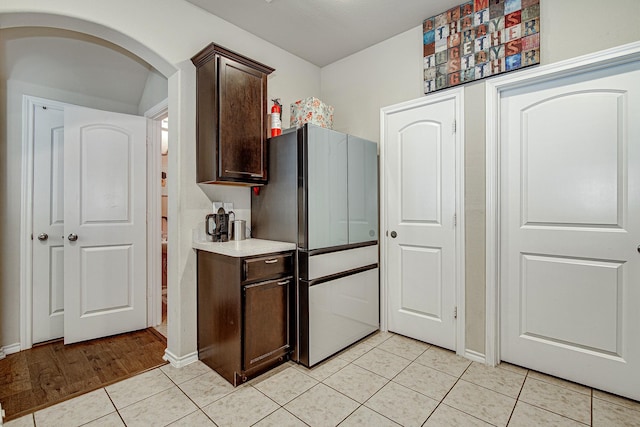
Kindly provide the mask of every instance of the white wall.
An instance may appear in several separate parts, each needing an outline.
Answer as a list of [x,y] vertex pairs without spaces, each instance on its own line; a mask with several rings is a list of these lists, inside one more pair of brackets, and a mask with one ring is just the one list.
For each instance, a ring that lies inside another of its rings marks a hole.
[[[379,141],[379,108],[422,96],[422,28],[417,27],[324,68],[321,73],[321,100],[335,107],[334,123],[337,129]],[[541,62],[545,64],[639,40],[640,28],[637,21],[640,14],[640,0],[613,0],[605,3],[600,0],[541,0]],[[465,136],[465,157],[466,273],[466,332],[467,348],[484,354],[485,332],[485,243],[484,226],[485,207],[484,126],[486,119],[484,109],[484,83],[476,82],[465,87]]]
[[144,115],[148,110],[157,105],[168,97],[168,83],[167,78],[154,69],[149,72],[140,101],[138,105],[138,115]]
[[[41,25],[85,32],[119,44],[144,59],[168,77],[169,113],[171,117],[169,163],[169,217],[177,219],[169,224],[169,239],[173,244],[169,246],[168,311],[168,351],[177,358],[185,357],[196,351],[196,295],[195,254],[191,247],[191,230],[199,224],[210,209],[210,199],[231,201],[240,206],[249,206],[249,188],[207,187],[207,195],[195,182],[195,69],[190,61],[191,57],[210,42],[214,42],[275,68],[268,80],[269,98],[280,97],[286,106],[297,99],[320,93],[320,69],[182,0],[114,0],[107,2],[76,0],[61,0],[54,3],[46,0],[4,0],[0,5],[0,28]],[[0,347],[19,342],[19,316],[7,307],[19,307],[19,300],[12,290],[20,285],[13,282],[0,287]],[[285,109],[283,120],[288,123],[288,113]],[[14,188],[20,188],[20,181],[13,181]],[[5,81],[0,80],[0,95]]]

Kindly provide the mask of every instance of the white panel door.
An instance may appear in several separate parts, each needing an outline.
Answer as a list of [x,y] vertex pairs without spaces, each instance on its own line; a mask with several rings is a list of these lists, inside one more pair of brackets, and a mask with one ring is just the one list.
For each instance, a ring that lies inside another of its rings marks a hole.
[[37,343],[62,337],[64,333],[64,217],[64,181],[63,177],[64,163],[64,115],[63,108],[35,103],[33,107],[33,151],[33,254],[32,293],[33,297],[32,314],[32,342]]
[[455,275],[456,269],[455,246],[455,146],[454,127],[456,107],[454,98],[404,110],[387,115],[385,130],[386,189],[387,237],[388,329],[394,332],[450,349],[455,349],[456,343],[455,322]]
[[64,266],[65,344],[145,328],[146,318],[146,118],[74,107],[65,109],[65,168],[64,172],[65,190],[65,253]]
[[501,233],[501,359],[510,362],[635,399],[640,399],[640,239],[640,77],[639,66],[625,66],[581,75],[573,81],[567,78],[505,93],[501,105]]

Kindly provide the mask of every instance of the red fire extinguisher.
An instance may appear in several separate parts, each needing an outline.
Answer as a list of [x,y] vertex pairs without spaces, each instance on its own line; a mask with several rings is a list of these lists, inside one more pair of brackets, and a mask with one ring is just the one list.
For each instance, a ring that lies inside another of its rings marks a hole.
[[271,100],[275,103],[274,104],[271,109],[271,138],[282,134],[281,113],[281,106],[279,98]]

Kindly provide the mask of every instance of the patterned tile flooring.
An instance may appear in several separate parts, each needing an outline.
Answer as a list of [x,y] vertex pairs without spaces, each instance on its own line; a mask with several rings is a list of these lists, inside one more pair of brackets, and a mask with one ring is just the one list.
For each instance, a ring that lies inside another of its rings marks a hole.
[[167,365],[9,422],[4,426],[166,426],[338,426],[514,426],[640,426],[640,403],[508,364],[493,368],[462,358],[449,351],[390,333],[377,333],[311,370],[289,362],[235,389],[204,364],[197,362],[180,369]]

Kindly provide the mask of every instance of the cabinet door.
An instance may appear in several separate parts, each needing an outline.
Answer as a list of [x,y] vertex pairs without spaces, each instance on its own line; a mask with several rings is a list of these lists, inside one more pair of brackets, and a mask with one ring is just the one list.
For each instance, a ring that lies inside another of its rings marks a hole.
[[218,132],[218,171],[219,179],[249,182],[254,181],[260,182],[267,180],[266,159],[266,125],[265,121],[267,81],[265,74],[228,58],[218,56],[219,121]]
[[347,170],[347,135],[342,133],[311,125],[306,125],[308,130],[307,148],[308,170],[307,180],[308,200],[308,250],[348,244]]
[[262,364],[285,355],[290,350],[289,331],[290,296],[292,277],[282,279],[243,286],[244,306],[243,339],[243,370],[247,371]]
[[348,140],[348,206],[349,244],[378,240],[378,174],[377,143],[349,135]]
[[216,85],[217,80],[216,61],[212,60],[198,65],[197,72],[196,111],[197,122],[196,123],[197,132],[196,141],[196,178],[197,182],[212,182],[217,180],[217,118],[218,114],[217,109],[217,101],[218,91]]

